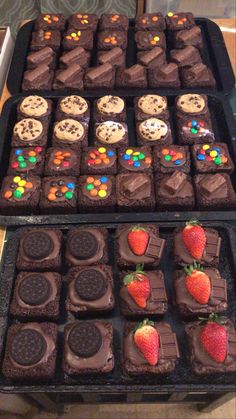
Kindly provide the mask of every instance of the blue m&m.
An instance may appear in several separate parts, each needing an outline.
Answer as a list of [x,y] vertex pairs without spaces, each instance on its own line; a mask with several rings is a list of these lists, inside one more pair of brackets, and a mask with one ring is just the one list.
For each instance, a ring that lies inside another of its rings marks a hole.
[[133,149],[129,148],[131,149],[126,149],[125,153],[122,156],[122,160],[127,161],[128,165],[138,169],[141,167],[142,167],[142,163],[145,163],[146,166],[150,166],[152,162],[152,158],[150,156],[146,156],[146,155],[144,152]]

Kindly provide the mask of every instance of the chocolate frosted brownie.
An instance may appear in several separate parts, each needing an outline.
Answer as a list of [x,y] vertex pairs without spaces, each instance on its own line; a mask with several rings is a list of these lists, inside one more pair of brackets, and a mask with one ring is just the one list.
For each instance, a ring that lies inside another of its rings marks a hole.
[[78,151],[81,146],[88,146],[88,124],[74,119],[68,118],[54,123],[53,132],[52,143],[53,147],[69,147],[74,150]]
[[117,155],[116,150],[109,147],[97,146],[99,147],[92,147],[84,148],[82,153],[81,162],[81,174],[116,174],[117,170]]
[[87,69],[85,73],[84,80],[84,85],[86,90],[107,89],[112,89],[114,88],[115,80],[115,70],[113,66],[109,63],[105,63],[96,67],[92,67]]
[[216,84],[216,82],[212,72],[211,69],[204,64],[202,63],[198,63],[189,68],[183,68],[181,72],[182,85],[187,88],[198,87],[204,87],[215,88]]
[[167,107],[167,99],[165,96],[161,96],[154,94],[148,94],[140,97],[136,97],[134,100],[134,105],[135,115],[136,121],[141,121],[145,120],[150,117],[159,117],[164,119],[168,119],[169,115],[169,113]]
[[155,117],[150,118],[136,124],[137,140],[139,145],[148,145],[153,146],[157,144],[163,144],[168,145],[173,142],[171,130],[169,122]]
[[202,95],[195,93],[187,93],[189,94],[184,94],[176,97],[175,105],[176,107],[177,117],[181,117],[180,118],[188,116],[195,117],[200,117],[198,116],[209,118],[210,115],[208,107],[208,100],[206,95]]
[[122,69],[118,69],[116,73],[116,88],[147,88],[147,79],[146,68],[143,66],[139,64],[134,64],[133,66],[128,68]]
[[120,122],[114,122],[112,120],[94,124],[94,144],[100,146],[102,145],[107,146],[119,147],[128,145],[128,128],[126,123]]
[[39,146],[44,147],[47,142],[48,128],[48,124],[33,118],[26,118],[21,120],[14,125],[12,138],[11,145],[13,147],[22,147]]
[[62,43],[63,48],[65,51],[69,51],[80,46],[81,47],[90,52],[93,48],[93,32],[90,30],[79,30],[74,28],[70,28],[65,32]]
[[104,228],[82,227],[75,227],[70,229],[67,235],[65,258],[68,265],[71,266],[84,266],[104,264],[108,263],[108,231]]
[[34,272],[20,272],[17,277],[15,282],[13,298],[12,299],[10,309],[10,314],[15,317],[25,319],[37,318],[44,319],[57,319],[59,316],[59,306],[61,283],[61,278],[60,274],[53,272],[46,272],[42,273]]
[[61,41],[61,34],[59,30],[44,30],[40,29],[32,34],[32,38],[30,46],[31,51],[38,51],[42,49],[47,46],[51,48],[56,52],[59,50]]
[[181,49],[174,49],[170,51],[170,61],[171,61],[177,64],[179,68],[186,67],[190,67],[197,63],[201,63],[201,56],[198,49],[192,46],[187,46]]
[[94,32],[96,31],[98,22],[98,17],[96,14],[84,13],[75,13],[70,16],[68,20],[69,27],[76,28],[74,29],[84,30],[88,29]]
[[166,17],[166,21],[167,29],[171,31],[177,31],[185,29],[189,29],[193,27],[195,24],[195,22],[193,14],[189,12],[181,12],[179,13],[169,12]]
[[67,177],[62,174],[57,177],[47,177],[43,178],[42,183],[42,190],[39,204],[40,210],[42,214],[68,214],[77,212],[77,196],[76,179],[75,177],[67,176]]
[[44,173],[45,176],[78,176],[80,172],[80,151],[75,151],[68,147],[66,148],[50,148],[47,150],[45,166]]
[[232,184],[229,175],[224,173],[215,173],[213,174],[202,174],[194,176],[194,184],[196,192],[196,197],[197,205],[199,210],[211,210],[215,211],[220,210],[234,210],[236,205],[236,195]]
[[22,90],[22,91],[37,90],[51,90],[54,73],[46,64],[41,64],[35,68],[31,70],[26,70],[23,75]]
[[106,265],[99,265],[97,266],[76,267],[70,269],[67,275],[68,289],[67,294],[66,307],[68,311],[81,314],[92,312],[106,312],[112,310],[115,302],[113,292],[113,279],[111,267]]
[[124,68],[126,62],[125,51],[118,47],[115,47],[108,51],[98,51],[97,56],[97,64],[100,65],[108,63],[112,65],[115,69],[120,68]]
[[65,22],[65,17],[64,15],[60,13],[56,14],[47,13],[43,13],[39,15],[38,16],[35,22],[35,30],[46,30],[57,29],[62,32],[65,28],[66,20]]
[[41,175],[43,171],[44,163],[44,156],[45,152],[42,147],[36,146],[38,147],[34,147],[20,148],[12,149],[9,160],[9,165],[7,173],[9,175],[19,175],[23,174],[32,175]]
[[144,30],[140,30],[135,33],[135,38],[137,50],[149,50],[157,46],[165,50],[166,48],[166,40],[164,32],[161,32],[157,30],[147,30],[149,31]]
[[27,68],[27,70],[31,70],[37,68],[38,66],[43,64],[48,66],[51,69],[55,69],[56,65],[56,54],[51,47],[45,47],[44,48],[34,52],[30,52],[26,58]]
[[118,151],[118,170],[120,173],[135,172],[140,172],[151,173],[153,169],[152,162],[152,155],[150,147],[131,147],[127,148],[123,148]]
[[122,50],[126,50],[127,46],[127,34],[126,32],[122,30],[111,29],[107,29],[98,33],[97,46],[98,50],[103,50],[101,51],[109,50],[115,47],[118,47],[122,49]]
[[168,210],[170,211],[193,210],[195,205],[195,199],[194,190],[191,177],[185,173],[181,171],[175,171],[171,174],[157,174],[155,180],[156,190],[156,194],[157,210],[162,211]]
[[80,96],[76,95],[70,95],[59,99],[56,111],[56,120],[59,121],[68,118],[72,118],[72,119],[88,123],[90,119],[90,115],[89,102],[84,98]]
[[8,327],[5,354],[2,368],[2,372],[5,377],[15,380],[36,380],[45,381],[52,380],[54,377],[56,366],[57,344],[57,326],[52,323],[37,323],[33,322],[31,323],[15,324]]
[[213,143],[215,140],[214,134],[212,126],[211,121],[207,116],[201,117],[203,116],[190,116],[180,117],[182,118],[177,119],[177,131],[178,143],[183,145],[187,144],[189,145],[209,143]]
[[168,63],[170,64],[165,64],[159,67],[157,68],[159,69],[153,68],[149,68],[148,71],[148,84],[150,88],[180,88],[180,81],[179,77],[178,66],[174,63]]
[[114,176],[108,175],[95,175],[91,176],[84,175],[79,178],[78,195],[78,201],[79,211],[83,213],[110,212],[114,212],[116,207],[115,180]]
[[198,144],[193,146],[191,150],[192,151],[193,163],[196,173],[219,173],[224,172],[230,174],[234,171],[234,164],[230,156],[227,144],[223,143],[214,143],[213,145],[209,144],[204,144],[202,145]]
[[192,28],[188,29],[181,30],[174,33],[174,48],[182,48],[189,45],[193,46],[197,48],[203,48],[203,41],[201,32],[201,28],[198,26],[193,26]]
[[91,53],[87,51],[83,48],[79,46],[70,51],[66,52],[65,51],[59,59],[59,64],[60,68],[69,68],[72,64],[76,64],[81,66],[84,69],[88,67],[90,63],[91,55]]
[[117,202],[118,210],[123,212],[144,211],[153,211],[155,207],[155,197],[153,181],[153,176],[145,173],[124,173],[116,175],[116,186]]
[[176,145],[171,145],[167,147],[162,145],[158,145],[153,148],[154,164],[154,171],[157,172],[164,173],[162,174],[172,173],[177,170],[186,173],[190,173],[190,156],[189,147],[180,146]]
[[137,16],[135,22],[135,29],[138,30],[154,30],[163,31],[167,28],[166,27],[165,19],[161,13],[144,13],[144,14]]
[[102,14],[99,21],[99,29],[101,30],[114,29],[122,30],[127,32],[128,30],[129,24],[129,20],[127,16],[122,14]]
[[43,121],[47,122],[51,119],[50,118],[52,111],[52,100],[43,98],[43,97],[36,95],[32,95],[21,98],[17,105],[17,119],[19,120],[27,118],[32,118],[37,119],[43,122]]
[[74,63],[67,68],[65,69],[60,69],[56,71],[55,76],[53,83],[53,90],[83,90],[83,79],[84,71],[82,67],[78,64]]
[[97,320],[91,321],[77,321],[67,324],[64,330],[64,348],[62,368],[65,374],[74,376],[82,374],[103,374],[112,371],[114,367],[113,342],[113,328],[111,323]]
[[125,100],[120,97],[111,95],[107,95],[101,97],[93,102],[93,118],[95,122],[112,121],[122,122],[126,122],[126,109]]
[[18,270],[27,271],[35,271],[33,270],[42,271],[59,271],[61,267],[61,249],[62,235],[61,231],[56,229],[36,228],[31,228],[21,232],[19,248],[17,260],[16,265]]
[[161,66],[166,63],[166,56],[165,52],[162,48],[158,47],[155,47],[150,50],[146,51],[141,51],[137,53],[137,62],[142,65],[148,68],[156,68]]

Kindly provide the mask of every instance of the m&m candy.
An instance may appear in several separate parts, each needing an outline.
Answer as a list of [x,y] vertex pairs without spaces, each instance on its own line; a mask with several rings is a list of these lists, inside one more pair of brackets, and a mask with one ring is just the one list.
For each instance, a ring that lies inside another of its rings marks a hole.
[[50,182],[49,189],[47,195],[47,199],[50,201],[57,201],[59,197],[59,199],[63,198],[67,200],[71,200],[74,196],[75,184],[72,182],[68,181],[68,182],[62,179],[55,180]]
[[146,155],[146,153],[141,150],[134,149],[130,148],[131,149],[126,149],[124,153],[122,155],[122,160],[126,161],[131,168],[136,168],[142,170],[146,168],[150,167],[151,163],[152,163],[152,159],[151,155]]
[[23,175],[19,176],[15,176],[10,184],[6,190],[3,195],[5,199],[9,200],[13,197],[17,199],[17,200],[21,198],[27,193],[32,190],[33,186],[32,182],[28,180],[27,176]]
[[162,156],[164,160],[164,161],[173,163],[174,166],[178,166],[185,163],[186,159],[185,153],[181,151],[181,152],[174,149],[170,148],[163,148],[161,151]]
[[116,156],[115,151],[111,150],[109,150],[105,147],[99,147],[88,152],[87,165],[91,167],[93,166],[96,167],[104,167],[109,166],[112,162],[115,156]]
[[85,187],[86,189],[89,193],[91,197],[93,197],[106,198],[108,194],[108,184],[109,180],[107,176],[95,177],[90,176],[86,178],[86,183]]
[[211,162],[218,166],[222,165],[227,164],[229,158],[225,155],[224,150],[219,147],[213,145],[205,144],[198,149],[196,156],[198,161],[205,162]]
[[11,168],[15,170],[16,172],[21,170],[26,169],[29,171],[35,168],[35,165],[41,161],[41,157],[40,155],[42,152],[43,148],[38,146],[34,148],[30,148],[16,149],[13,155],[13,157],[11,161]]

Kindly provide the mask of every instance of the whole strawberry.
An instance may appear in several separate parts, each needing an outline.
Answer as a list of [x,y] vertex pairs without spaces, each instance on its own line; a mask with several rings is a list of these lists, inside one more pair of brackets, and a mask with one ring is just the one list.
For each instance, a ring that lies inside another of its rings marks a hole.
[[203,271],[200,265],[195,262],[192,264],[194,265],[186,266],[184,268],[186,274],[185,283],[186,288],[189,293],[198,303],[203,304],[207,304],[209,300],[211,292],[211,285],[210,278]]
[[226,328],[222,325],[223,321],[215,314],[211,314],[206,324],[204,325],[200,334],[200,340],[203,347],[210,357],[217,362],[222,363],[224,362],[227,354],[227,335]]
[[130,247],[134,254],[138,256],[142,256],[145,252],[148,244],[149,238],[149,234],[147,230],[143,227],[142,227],[138,225],[133,227],[132,227],[128,234],[128,242]]
[[149,364],[153,366],[157,364],[158,360],[159,352],[159,336],[153,322],[146,319],[141,323],[140,323],[134,334],[134,340],[137,347]]
[[143,265],[137,265],[136,267],[136,271],[132,273],[125,276],[123,280],[124,283],[127,287],[128,292],[133,299],[139,307],[144,308],[146,307],[147,300],[150,294],[150,281],[148,277],[143,270]]
[[185,227],[182,232],[182,238],[185,245],[188,251],[193,258],[198,260],[202,258],[203,252],[205,248],[206,242],[206,237],[204,229],[200,225],[197,220],[193,219],[188,222],[187,222]]

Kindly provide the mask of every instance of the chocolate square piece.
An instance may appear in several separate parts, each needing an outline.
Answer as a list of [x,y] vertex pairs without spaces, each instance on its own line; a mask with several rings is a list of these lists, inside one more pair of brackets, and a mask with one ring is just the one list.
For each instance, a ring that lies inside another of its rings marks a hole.
[[41,175],[43,171],[44,163],[44,156],[45,152],[41,146],[21,148],[12,149],[9,160],[8,175],[26,174],[29,175]]
[[154,94],[149,94],[138,97],[137,96],[134,100],[134,104],[135,116],[136,121],[143,121],[147,119],[148,118],[155,117],[159,117],[164,119],[168,119],[169,115],[169,113],[167,107],[167,99],[165,96],[161,96]]
[[148,173],[152,173],[153,167],[152,163],[153,163],[152,155],[150,147],[126,147],[118,150],[118,171],[121,173],[143,172]]
[[137,140],[139,145],[148,145],[153,146],[157,144],[163,144],[168,145],[173,142],[171,130],[169,122],[155,117],[152,117],[136,124]]
[[93,32],[90,30],[80,30],[73,28],[69,28],[65,33],[63,38],[62,45],[64,50],[67,51],[71,50],[80,46],[81,47],[90,52],[93,48]]
[[115,29],[122,30],[127,32],[129,25],[129,20],[127,16],[122,14],[102,14],[99,21],[99,30]]
[[181,171],[174,171],[172,174],[168,175],[157,174],[155,182],[156,186],[156,194],[157,210],[161,211],[165,211],[167,210],[171,211],[192,210],[194,209],[195,201],[195,197],[191,177],[185,173]]
[[196,192],[196,196],[197,204],[199,210],[213,210],[211,211],[235,209],[236,203],[236,195],[232,184],[229,175],[222,173],[215,173],[213,174],[203,174],[194,176],[194,183]]
[[98,33],[97,38],[97,46],[98,50],[103,50],[101,51],[109,50],[115,47],[120,47],[122,50],[126,50],[127,46],[127,34],[126,32],[122,30],[111,29],[107,29]]
[[204,268],[204,274],[209,278],[210,284],[210,295],[208,300],[205,304],[198,301],[191,295],[186,286],[187,273],[185,273],[184,269],[175,271],[174,276],[175,299],[175,303],[181,315],[186,316],[193,316],[213,313],[217,313],[224,312],[227,308],[227,285],[226,280],[221,277],[220,273],[217,269],[213,268]]
[[120,68],[124,68],[126,62],[125,51],[118,47],[115,47],[108,51],[98,51],[97,56],[97,64],[100,65],[108,63],[112,65],[115,69]]
[[107,96],[103,96],[98,99],[94,100],[93,105],[93,118],[95,122],[112,121],[122,122],[126,122],[126,109],[125,100],[120,97],[111,95],[105,95]]
[[154,68],[159,67],[166,63],[166,56],[165,52],[162,48],[158,47],[155,47],[150,50],[146,51],[141,51],[137,53],[137,62],[142,65],[148,68]]
[[177,119],[177,131],[178,143],[183,145],[187,144],[189,145],[200,144],[204,145],[206,143],[213,143],[215,140],[214,134],[212,126],[211,121],[207,116],[187,116]]
[[166,21],[167,29],[173,31],[177,31],[185,29],[189,29],[193,27],[195,24],[195,22],[193,14],[189,12],[183,12],[177,13],[169,12],[166,17]]
[[64,15],[60,13],[56,14],[47,13],[43,13],[39,15],[38,16],[35,22],[35,30],[46,30],[57,29],[62,32],[65,28],[65,17]]
[[14,324],[8,327],[5,354],[2,368],[2,372],[5,377],[14,380],[19,380],[23,381],[27,380],[48,381],[54,378],[56,366],[57,344],[57,326],[53,323],[40,323],[32,322],[30,323]]
[[99,265],[108,263],[108,231],[104,228],[82,227],[75,227],[70,229],[67,235],[65,257],[66,261],[69,266],[80,266]]
[[113,370],[114,366],[113,343],[113,328],[111,323],[97,320],[90,321],[77,321],[67,324],[64,330],[64,349],[62,367],[65,374],[74,376],[82,374],[104,374]]
[[170,51],[170,61],[171,61],[177,64],[180,68],[184,67],[188,67],[192,66],[197,63],[201,63],[201,56],[198,49],[192,46],[187,46],[181,49],[174,49]]
[[112,120],[94,124],[94,144],[98,146],[110,146],[117,147],[124,146],[128,145],[128,128],[126,123],[120,122],[115,122]]
[[78,64],[73,63],[75,64],[71,64],[68,68],[59,70],[56,71],[55,76],[53,83],[53,90],[83,90],[83,79],[84,71],[82,67]]
[[224,172],[230,174],[234,171],[234,165],[232,160],[230,156],[227,144],[223,143],[214,143],[213,145],[209,144],[198,145],[194,145],[192,148],[193,163],[196,173],[218,173]]
[[70,16],[68,20],[69,27],[72,28],[80,30],[90,30],[94,32],[96,31],[98,22],[98,17],[96,14],[84,13],[75,13]]
[[34,69],[38,66],[42,64],[46,65],[51,69],[55,69],[56,65],[56,54],[51,47],[45,47],[44,48],[39,50],[40,51],[30,52],[29,54],[26,58],[27,64],[27,69],[30,70]]
[[136,64],[131,67],[124,69],[118,69],[116,75],[116,88],[147,88],[147,79],[146,68],[140,64]]
[[52,111],[52,100],[36,95],[29,95],[19,100],[18,104],[17,105],[17,120],[20,120],[26,118],[32,118],[40,120],[43,122],[47,122],[51,120],[50,119]]
[[90,119],[90,105],[88,101],[84,98],[80,96],[76,95],[69,95],[71,96],[66,96],[60,99],[59,99],[56,111],[56,120],[58,121],[69,118],[83,122],[84,122],[88,123]]
[[37,90],[51,90],[52,86],[52,82],[54,74],[46,64],[41,64],[35,68],[31,70],[27,70],[24,72],[22,86],[22,91]]
[[42,179],[42,189],[40,201],[39,206],[42,214],[69,214],[77,212],[77,195],[76,178],[74,177],[64,176],[63,172],[60,176],[56,177],[46,177]]
[[98,266],[75,267],[70,269],[67,275],[67,281],[68,285],[66,305],[67,310],[77,314],[100,312],[106,312],[112,310],[115,302],[113,292],[113,279],[111,267],[106,265],[96,265]]
[[59,59],[59,64],[60,68],[69,68],[72,64],[76,64],[81,66],[84,69],[88,67],[90,63],[91,55],[91,53],[87,51],[83,48],[79,46],[70,51],[66,52],[65,51]]
[[21,232],[20,239],[19,249],[18,254],[16,265],[18,270],[27,271],[60,271],[61,265],[61,255],[62,233],[59,229],[34,228],[29,229],[25,229]]
[[208,118],[209,118],[210,112],[209,114],[208,101],[207,96],[202,94],[202,95],[195,93],[188,93],[176,97],[175,104],[176,107],[177,117],[190,116],[194,117],[199,116],[204,116]]
[[165,19],[161,13],[144,13],[144,14],[137,16],[135,22],[135,29],[138,30],[154,30],[163,31],[167,28],[166,27]]
[[10,308],[10,314],[15,317],[22,319],[30,319],[34,318],[47,319],[58,319],[59,315],[59,306],[61,283],[61,278],[60,274],[53,272],[46,272],[42,273],[36,272],[20,272],[16,279],[14,287],[14,292]]
[[116,175],[116,186],[117,200],[118,210],[123,212],[144,211],[153,211],[155,207],[155,198],[153,180],[152,176],[145,173],[124,173]]
[[116,174],[117,170],[117,155],[116,150],[109,147],[98,146],[96,147],[88,147],[83,149],[81,160],[81,173],[84,174]]
[[149,31],[144,30],[140,30],[135,33],[135,38],[137,50],[141,51],[144,50],[149,50],[153,48],[158,46],[164,50],[166,49],[166,40],[164,32],[161,32],[157,30],[147,30]]
[[81,146],[88,146],[88,125],[85,123],[76,120],[74,119],[68,118],[54,123],[53,132],[52,143],[53,147],[63,147],[68,146],[75,150],[79,150]]
[[[132,268],[138,264],[143,264],[147,267],[157,267],[161,260],[165,244],[165,240],[159,237],[159,230],[157,226],[153,224],[143,224],[141,225],[127,224],[117,228],[116,232],[115,247],[115,255],[118,266],[126,268]],[[137,230],[140,227],[146,231],[148,236],[148,241],[145,249],[142,254],[138,254],[129,242],[128,237],[130,232]]]
[[32,38],[30,46],[31,51],[38,51],[44,48],[45,47],[49,47],[56,52],[59,50],[61,41],[61,34],[59,30],[43,30],[41,29],[37,31],[32,33]]
[[108,89],[112,89],[114,88],[115,80],[115,70],[114,68],[111,64],[107,63],[94,67],[88,68],[85,73],[84,80],[84,86],[86,90],[94,90],[107,88]]
[[175,368],[177,361],[180,356],[176,334],[172,330],[170,324],[163,322],[156,322],[151,326],[158,332],[159,342],[159,347],[157,363],[155,365],[151,365],[144,356],[135,343],[134,336],[135,331],[138,324],[131,322],[125,324],[123,343],[123,368],[126,374],[133,375],[155,375],[171,373]]
[[79,207],[79,211],[83,213],[110,212],[114,212],[116,207],[115,180],[114,176],[106,175],[96,175],[90,176],[84,175],[79,178],[78,203]]
[[23,147],[38,146],[45,147],[47,142],[48,128],[48,123],[42,122],[39,120],[32,118],[24,118],[18,122],[14,125],[12,138],[11,145],[13,147]]
[[212,72],[211,69],[204,64],[202,63],[198,63],[189,68],[183,68],[181,72],[181,78],[183,87],[189,88],[196,87],[206,87],[215,88],[216,84],[216,82]]
[[190,156],[189,147],[180,146],[176,145],[165,146],[161,145],[156,145],[153,150],[154,160],[154,171],[166,174],[168,173],[172,173],[175,171],[180,171],[186,173],[190,173]]
[[47,176],[79,176],[80,170],[80,151],[73,150],[69,147],[65,148],[59,148],[55,147],[55,148],[52,147],[47,150],[45,166],[44,175]]
[[180,81],[179,77],[178,66],[174,63],[168,63],[170,64],[165,64],[157,68],[149,68],[148,71],[148,84],[150,88],[180,88]]
[[174,33],[174,48],[182,48],[189,45],[193,46],[200,49],[203,48],[203,41],[201,32],[201,28],[198,26],[193,26],[192,28],[188,29],[181,30]]

